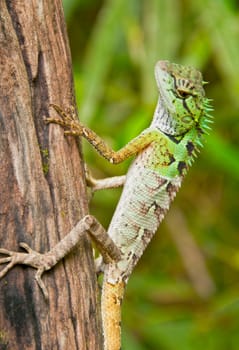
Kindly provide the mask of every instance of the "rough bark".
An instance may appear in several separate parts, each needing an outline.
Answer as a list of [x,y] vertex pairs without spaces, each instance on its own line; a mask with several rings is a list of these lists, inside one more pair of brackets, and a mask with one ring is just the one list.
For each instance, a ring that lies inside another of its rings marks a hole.
[[[84,181],[82,180],[83,168],[76,139],[64,137],[62,129],[56,125],[46,126],[43,121],[43,116],[53,114],[49,109],[49,103],[53,102],[62,106],[74,105],[74,92],[72,80],[71,62],[61,1],[57,0],[0,0],[0,162],[0,246],[12,250],[19,250],[19,242],[26,242],[35,250],[45,252],[55,245],[77,222],[87,211],[87,198]],[[14,267],[0,282],[0,349],[50,349],[101,349],[99,310],[97,303],[97,288],[90,245],[87,236],[75,251],[70,254],[52,270],[44,275],[43,279],[49,292],[49,303],[45,301],[42,293],[34,279],[35,269],[21,266]]]

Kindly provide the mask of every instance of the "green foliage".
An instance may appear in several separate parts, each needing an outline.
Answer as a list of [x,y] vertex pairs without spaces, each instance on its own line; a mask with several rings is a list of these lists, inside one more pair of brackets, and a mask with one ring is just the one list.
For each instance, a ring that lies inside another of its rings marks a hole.
[[[203,72],[204,80],[211,82],[206,87],[207,96],[213,99],[215,121],[211,135],[207,138],[203,151],[188,175],[171,209],[170,223],[166,221],[161,226],[158,233],[145,253],[129,283],[123,307],[123,349],[132,350],[174,350],[178,349],[237,350],[239,342],[239,278],[238,202],[239,156],[239,125],[238,121],[239,107],[239,6],[236,0],[130,0],[70,0],[64,0],[73,59],[75,84],[80,117],[83,122],[92,128],[111,144],[117,150],[149,124],[157,100],[157,91],[153,73],[154,64],[159,59],[167,59],[178,63],[189,64],[199,68]],[[84,143],[84,152],[87,163],[96,177],[103,177],[124,174],[129,163],[113,166],[109,164]],[[95,194],[91,207],[92,212],[107,226],[120,193],[112,190]],[[180,237],[193,240],[194,245],[183,244],[180,248]],[[200,250],[203,254],[199,261],[191,260]],[[184,221],[177,221],[178,210]],[[205,274],[211,283],[206,283]],[[171,232],[172,223],[175,230]]]

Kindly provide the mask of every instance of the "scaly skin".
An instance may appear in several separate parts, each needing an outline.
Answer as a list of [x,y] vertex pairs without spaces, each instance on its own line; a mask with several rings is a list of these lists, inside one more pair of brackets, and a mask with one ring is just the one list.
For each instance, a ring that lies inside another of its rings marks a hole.
[[[102,315],[105,343],[104,350],[120,350],[120,308],[125,286],[131,273],[162,220],[178,190],[185,175],[200,148],[203,135],[211,128],[207,124],[211,122],[209,100],[205,98],[201,73],[191,67],[186,67],[160,60],[156,65],[155,71],[156,79],[159,90],[159,99],[151,125],[119,151],[115,152],[97,135],[91,130],[83,125],[71,115],[64,112],[60,107],[53,105],[54,109],[59,113],[62,119],[48,118],[46,122],[59,124],[65,128],[65,134],[85,137],[96,149],[100,154],[113,163],[118,163],[133,155],[137,155],[127,174],[123,191],[108,230],[109,240],[105,235],[103,240],[99,241],[103,255],[104,263],[101,267],[104,273],[102,296]],[[49,252],[41,256],[41,261],[48,257],[46,268],[41,266],[38,253],[29,252],[31,258],[26,260],[26,253],[23,258],[17,252],[17,263],[27,264],[38,269],[37,275],[42,274],[44,270],[49,269],[75,246],[77,241],[76,233],[73,229],[65,238],[64,244],[60,243]],[[103,230],[93,217],[89,217],[78,224],[82,232],[84,232],[84,226],[87,222],[87,229],[96,239]],[[0,249],[0,253],[11,256],[7,258],[0,259],[0,263],[10,262],[0,275],[0,279],[13,265],[14,253],[4,249]],[[102,188],[113,187],[113,182],[101,181]],[[38,282],[46,296],[46,290],[42,282],[38,277]],[[101,184],[92,182],[94,189],[99,189]],[[114,182],[117,186],[123,182],[123,177]],[[94,226],[98,226],[98,233],[96,234]],[[49,254],[53,262],[50,267]],[[114,253],[112,247],[115,243]]]

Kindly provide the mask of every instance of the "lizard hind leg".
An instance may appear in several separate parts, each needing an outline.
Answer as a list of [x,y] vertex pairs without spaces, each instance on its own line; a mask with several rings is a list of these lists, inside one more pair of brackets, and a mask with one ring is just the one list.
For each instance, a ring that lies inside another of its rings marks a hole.
[[7,256],[0,259],[0,264],[7,264],[4,269],[1,270],[0,275],[0,279],[6,275],[15,265],[21,264],[30,266],[38,270],[36,273],[35,278],[40,288],[41,289],[46,300],[48,300],[48,293],[44,283],[43,282],[41,277],[44,272],[50,269],[53,262],[52,257],[46,254],[44,255],[37,252],[32,249],[25,243],[21,242],[20,245],[27,253],[11,251],[0,247],[0,254]]
[[25,243],[21,243],[20,246],[25,249],[26,252],[19,252],[11,251],[6,249],[0,248],[0,253],[6,257],[0,258],[0,264],[4,264],[7,263],[7,265],[0,273],[0,279],[6,275],[14,266],[20,264],[29,266],[37,269],[35,278],[44,295],[45,299],[48,299],[48,295],[47,290],[41,278],[42,274],[46,271],[51,269],[54,266],[77,246],[82,236],[88,232],[97,244],[106,262],[117,261],[120,259],[121,255],[120,251],[109,236],[103,227],[97,220],[96,218],[90,215],[86,215],[83,219],[81,219],[71,231],[49,251],[44,254],[39,253],[33,250]]

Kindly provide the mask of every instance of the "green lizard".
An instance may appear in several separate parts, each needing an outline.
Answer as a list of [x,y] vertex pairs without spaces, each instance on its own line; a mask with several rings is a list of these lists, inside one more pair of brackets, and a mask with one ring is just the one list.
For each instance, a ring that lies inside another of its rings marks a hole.
[[205,96],[201,73],[191,67],[187,67],[165,61],[159,61],[156,65],[155,72],[159,93],[158,102],[151,125],[138,136],[117,152],[108,147],[104,141],[91,130],[80,123],[75,117],[64,112],[60,107],[52,105],[62,119],[46,118],[47,123],[57,123],[64,127],[66,134],[85,137],[96,149],[103,156],[112,163],[118,163],[133,155],[137,155],[126,176],[96,181],[91,179],[87,182],[95,190],[125,185],[120,199],[107,232],[93,216],[87,214],[55,247],[45,254],[39,254],[22,242],[21,246],[28,252],[24,253],[13,252],[5,249],[0,249],[0,253],[8,256],[0,259],[0,263],[9,263],[0,273],[0,279],[16,264],[24,264],[37,268],[36,279],[44,294],[47,298],[47,290],[41,278],[43,272],[50,269],[77,245],[80,237],[87,231],[99,245],[103,260],[99,267],[104,273],[102,293],[102,313],[105,350],[119,350],[121,345],[120,338],[120,322],[121,316],[120,307],[126,283],[135,266],[147,245],[156,231],[177,192],[188,169],[200,148],[203,135],[211,128],[207,125],[212,121],[209,113],[212,109],[208,100]]

